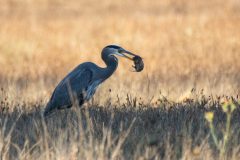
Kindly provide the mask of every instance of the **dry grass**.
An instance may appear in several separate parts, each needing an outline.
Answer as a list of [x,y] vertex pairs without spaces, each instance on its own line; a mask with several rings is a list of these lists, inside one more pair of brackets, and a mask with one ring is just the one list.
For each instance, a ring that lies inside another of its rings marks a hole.
[[209,160],[218,159],[231,159],[235,160],[240,158],[239,141],[240,136],[239,127],[240,123],[238,119],[240,115],[239,104],[233,114],[231,120],[231,131],[227,145],[226,153],[223,157],[219,157],[219,152],[213,141],[209,133],[207,122],[204,118],[205,111],[211,111],[215,113],[214,122],[216,129],[216,136],[222,143],[223,136],[222,131],[226,122],[226,116],[220,106],[220,101],[198,96],[199,100],[192,99],[183,103],[177,103],[171,102],[163,98],[159,100],[158,107],[154,107],[150,104],[143,104],[130,98],[124,103],[120,105],[113,105],[109,103],[102,106],[92,104],[84,106],[80,111],[77,106],[71,110],[65,111],[61,111],[44,120],[41,115],[42,104],[33,104],[31,110],[25,108],[30,104],[21,105],[17,107],[11,112],[8,111],[8,104],[2,101],[0,128],[1,126],[0,141],[1,159],[34,159],[137,159],[196,159],[194,160],[203,159]]
[[[96,159],[115,158],[123,159],[129,157],[136,159],[177,159],[181,156],[185,159],[193,159],[194,146],[203,146],[196,159],[201,159],[205,154],[208,159],[213,159],[217,152],[208,136],[209,132],[203,117],[203,113],[210,108],[219,113],[215,123],[221,130],[221,125],[225,120],[218,108],[223,96],[232,96],[238,102],[240,91],[240,62],[240,2],[236,0],[231,0],[227,2],[223,0],[205,0],[201,1],[187,0],[179,0],[149,1],[145,0],[133,1],[117,1],[103,0],[99,2],[95,0],[84,1],[42,0],[8,0],[0,2],[0,82],[2,90],[0,94],[1,107],[1,131],[0,152],[3,159],[18,155],[20,159],[35,159],[37,155],[41,159],[65,159],[65,155],[71,159],[79,159],[81,155],[87,159]],[[52,119],[47,123],[45,128],[39,112],[44,106],[56,84],[73,68],[80,63],[86,61],[92,61],[104,67],[104,65],[100,57],[101,48],[112,43],[116,43],[131,51],[140,55],[144,58],[146,69],[140,73],[131,72],[131,64],[127,60],[121,59],[118,69],[114,75],[100,87],[91,103],[85,106],[90,115],[88,125],[94,125],[83,131],[84,135],[78,130],[79,115],[72,111],[61,113],[56,119]],[[236,132],[235,139],[239,139],[238,118],[238,109],[233,118]],[[240,143],[236,140],[231,150],[235,156],[239,156],[237,150]],[[15,124],[11,138],[7,139],[9,131],[15,120]],[[135,117],[135,122],[131,129],[127,129]],[[155,138],[153,145],[149,145],[151,137]],[[202,95],[206,98],[206,103],[202,104]],[[123,136],[120,132],[120,124],[123,126]],[[11,150],[6,150],[1,146],[9,146]],[[126,100],[127,95],[131,95],[131,101]],[[124,141],[120,148],[116,145],[120,143]],[[124,134],[128,132],[130,132],[125,139]],[[5,122],[12,125],[4,126]],[[76,132],[70,133],[71,129]],[[66,120],[64,124],[59,123]],[[16,121],[19,114],[20,118]]]

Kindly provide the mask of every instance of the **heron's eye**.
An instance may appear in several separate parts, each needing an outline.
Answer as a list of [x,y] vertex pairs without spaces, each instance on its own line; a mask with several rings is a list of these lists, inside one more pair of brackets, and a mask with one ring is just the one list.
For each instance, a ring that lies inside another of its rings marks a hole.
[[124,51],[124,50],[120,48],[121,49],[118,49],[119,54],[120,53],[123,53]]

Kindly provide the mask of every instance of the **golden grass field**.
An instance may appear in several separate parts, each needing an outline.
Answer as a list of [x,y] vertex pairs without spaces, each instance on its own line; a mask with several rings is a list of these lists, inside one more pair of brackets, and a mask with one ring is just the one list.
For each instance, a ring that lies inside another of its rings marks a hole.
[[[67,1],[59,0],[0,0],[0,129],[0,159],[131,159],[240,159],[239,105],[240,81],[240,0],[204,0],[200,1],[188,0],[165,0],[161,1],[149,0],[120,1],[72,0]],[[118,68],[114,75],[99,88],[90,104],[85,104],[82,110],[61,111],[46,121],[42,119],[41,112],[49,99],[55,86],[69,71],[82,62],[91,61],[104,66],[100,55],[102,48],[109,44],[117,44],[143,57],[145,65],[144,71],[139,73],[133,72],[132,63],[120,57]],[[214,146],[208,124],[204,117],[205,111],[212,111],[218,116],[214,116],[214,125],[221,144],[224,137],[222,131],[227,120],[226,116],[221,108],[222,102],[231,99],[237,108],[233,113],[231,125],[232,129],[225,155],[220,155],[221,150]]]

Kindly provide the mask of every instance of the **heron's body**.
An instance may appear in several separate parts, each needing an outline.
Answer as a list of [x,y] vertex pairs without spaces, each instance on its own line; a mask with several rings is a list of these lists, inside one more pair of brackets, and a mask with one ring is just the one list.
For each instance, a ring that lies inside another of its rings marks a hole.
[[81,106],[84,102],[89,100],[94,94],[98,86],[108,78],[112,75],[117,68],[118,64],[118,59],[113,55],[119,55],[131,59],[120,52],[128,53],[129,55],[135,55],[117,46],[111,45],[104,48],[102,52],[102,58],[106,64],[106,68],[102,68],[91,62],[86,62],[79,65],[72,71],[58,84],[53,93],[44,111],[44,116],[48,115],[48,114],[57,109],[70,108],[73,104],[73,98],[77,98],[79,104],[77,105]]

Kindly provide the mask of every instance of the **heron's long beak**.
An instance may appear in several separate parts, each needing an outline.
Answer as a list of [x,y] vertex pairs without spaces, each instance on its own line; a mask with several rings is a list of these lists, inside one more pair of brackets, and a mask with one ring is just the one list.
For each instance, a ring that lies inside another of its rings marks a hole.
[[[133,60],[133,58],[134,57],[138,55],[136,55],[128,51],[125,50],[120,53],[124,56],[122,57],[124,57],[130,60]],[[132,57],[130,57],[126,55],[127,54],[132,56],[134,56]],[[124,54],[124,53],[125,53],[125,54]]]

